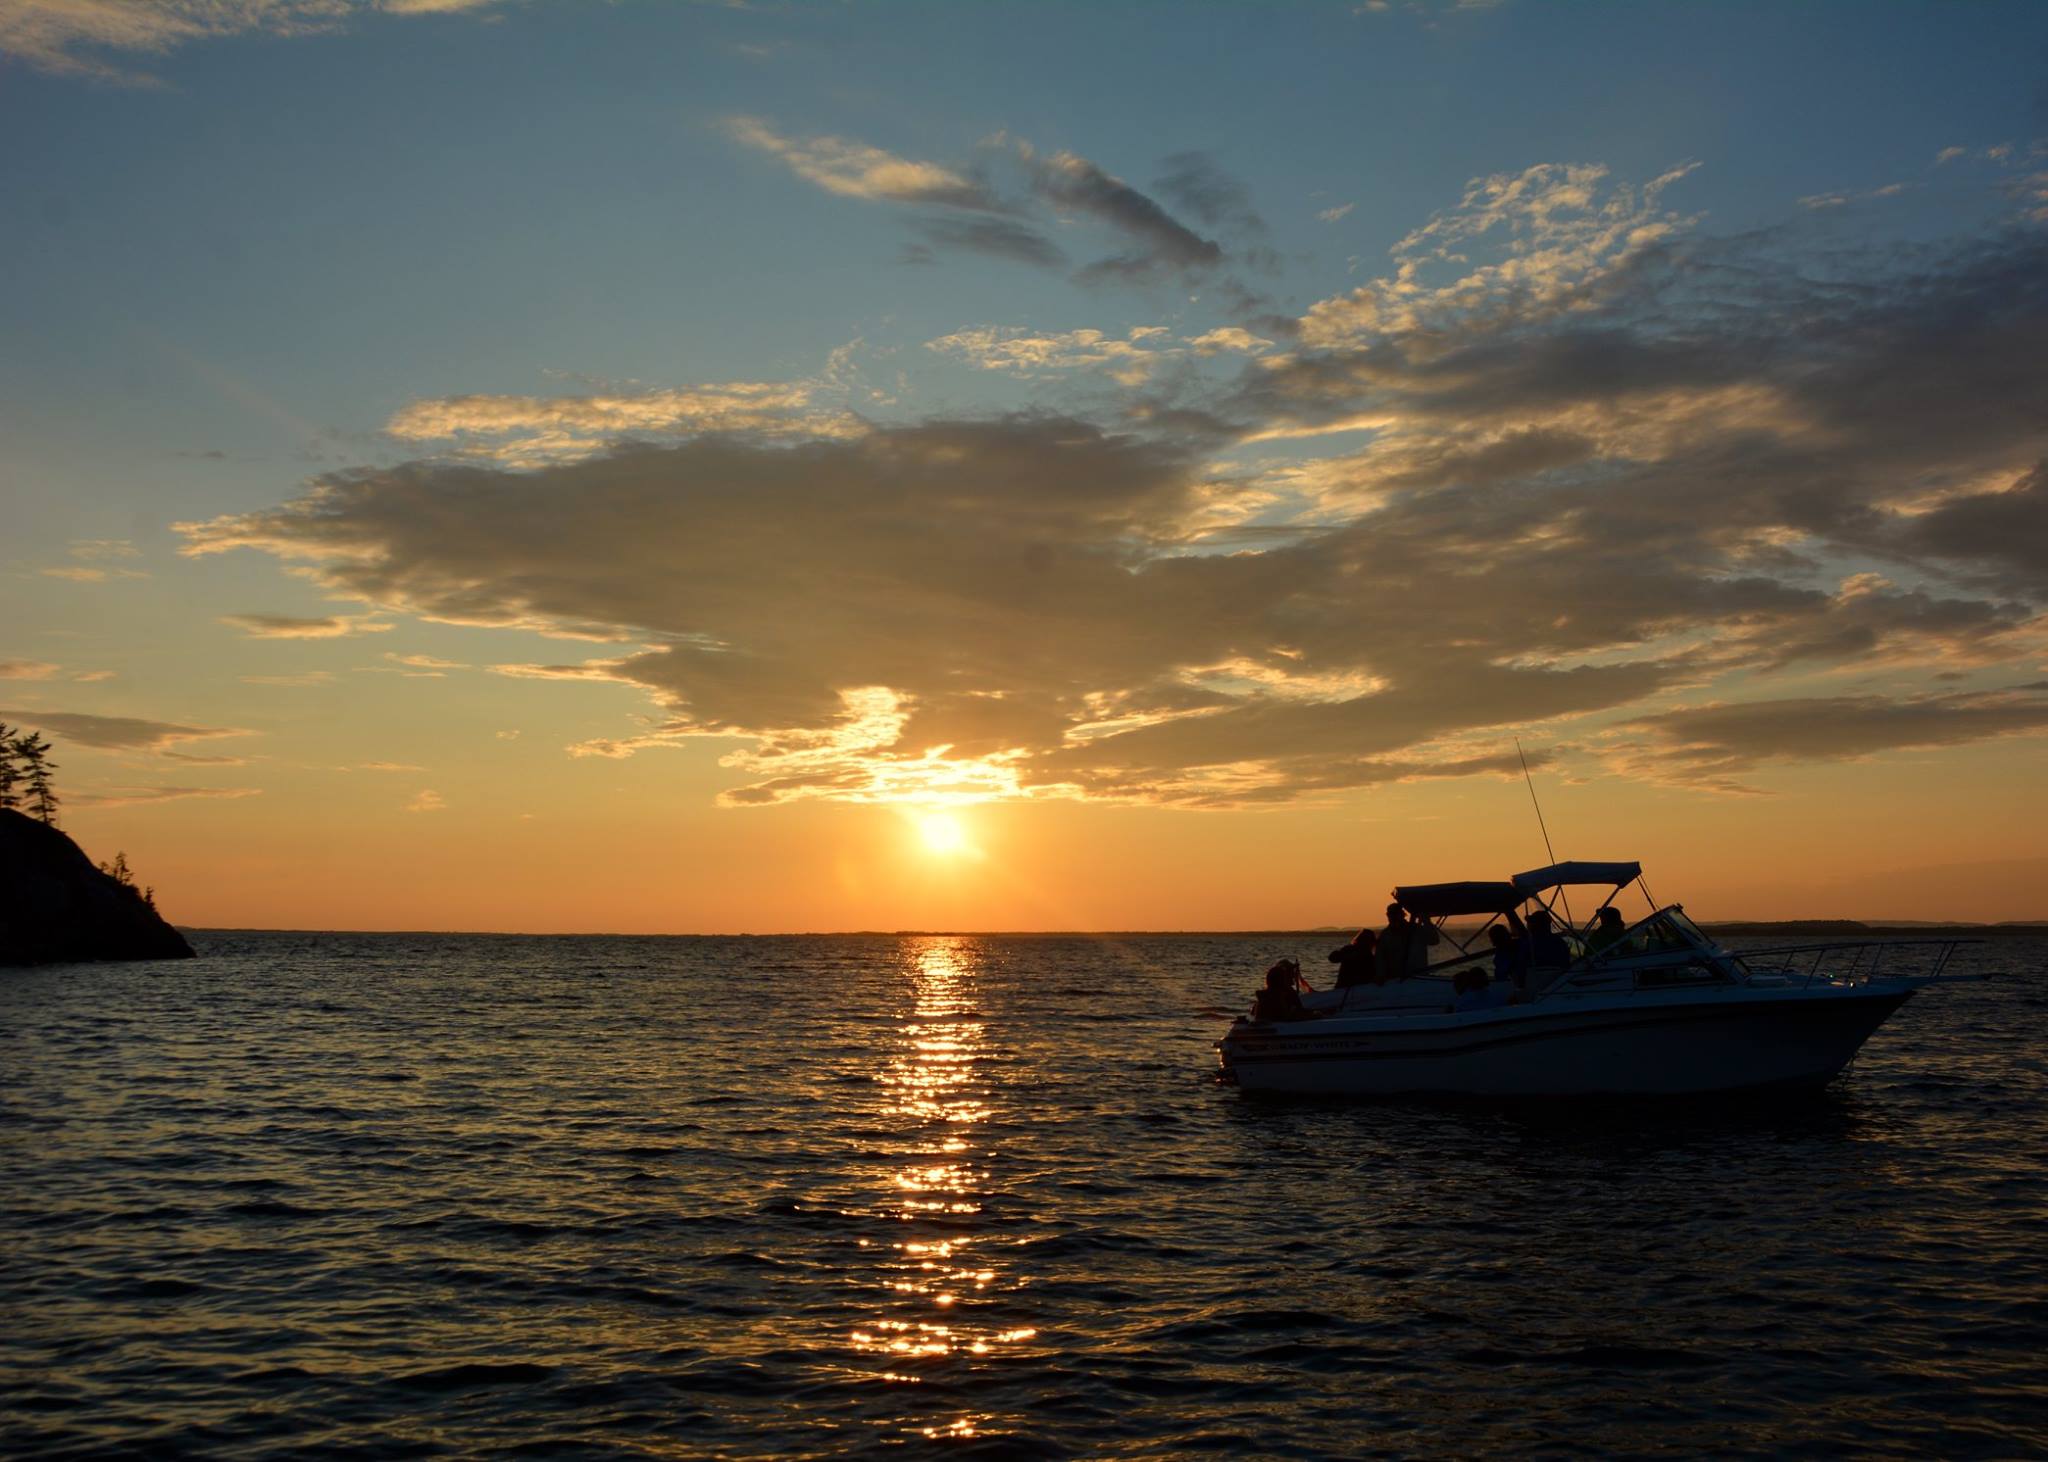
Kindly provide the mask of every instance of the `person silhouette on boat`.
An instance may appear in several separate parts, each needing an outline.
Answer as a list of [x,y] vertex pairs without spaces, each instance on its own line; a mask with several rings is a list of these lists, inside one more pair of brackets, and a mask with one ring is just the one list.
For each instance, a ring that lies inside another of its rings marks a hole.
[[1352,941],[1329,953],[1328,959],[1338,965],[1334,988],[1343,989],[1375,983],[1377,979],[1376,950],[1376,936],[1370,928],[1360,930]]
[[1382,983],[1424,972],[1429,964],[1428,949],[1440,941],[1440,932],[1425,920],[1411,920],[1399,901],[1387,905],[1388,924],[1378,937],[1375,961],[1377,980]]
[[1269,968],[1264,987],[1256,994],[1251,1013],[1253,1022],[1265,1023],[1309,1019],[1310,1015],[1299,996],[1302,978],[1298,963],[1290,959],[1282,959]]
[[1492,1009],[1511,1003],[1516,992],[1510,984],[1494,980],[1484,968],[1473,966],[1458,971],[1453,977],[1454,1011],[1461,1012]]
[[1569,944],[1553,927],[1552,917],[1546,909],[1538,909],[1531,913],[1527,922],[1529,937],[1529,965],[1533,970],[1560,971],[1572,963],[1573,957]]
[[1488,933],[1493,947],[1493,982],[1508,986],[1517,993],[1526,991],[1530,959],[1526,930],[1517,916],[1510,910],[1505,924],[1494,924]]
[[1596,955],[1612,947],[1622,944],[1625,938],[1625,927],[1619,910],[1610,905],[1604,905],[1597,911],[1595,928],[1588,934],[1586,941],[1588,955]]

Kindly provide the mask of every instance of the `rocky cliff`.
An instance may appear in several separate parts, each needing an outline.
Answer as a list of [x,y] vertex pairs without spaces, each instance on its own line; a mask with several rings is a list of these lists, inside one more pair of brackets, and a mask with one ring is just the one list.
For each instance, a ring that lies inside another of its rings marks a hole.
[[182,935],[146,903],[138,891],[101,872],[67,834],[14,811],[0,809],[0,966],[64,962],[189,958],[194,953]]

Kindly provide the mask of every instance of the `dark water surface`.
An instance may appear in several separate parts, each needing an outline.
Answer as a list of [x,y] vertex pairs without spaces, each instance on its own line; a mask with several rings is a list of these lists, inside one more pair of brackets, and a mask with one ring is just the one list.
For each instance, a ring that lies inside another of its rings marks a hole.
[[1272,957],[1321,953],[1313,937],[657,939],[212,934],[195,963],[0,973],[0,1455],[860,1455],[1080,1456],[1753,1452],[2021,1457],[2048,1449],[2048,945],[1999,940],[1965,954],[2012,979],[1929,991],[1902,1010],[1829,1093],[1797,1100],[1592,1108],[1262,1104],[1214,1084],[1211,1042]]

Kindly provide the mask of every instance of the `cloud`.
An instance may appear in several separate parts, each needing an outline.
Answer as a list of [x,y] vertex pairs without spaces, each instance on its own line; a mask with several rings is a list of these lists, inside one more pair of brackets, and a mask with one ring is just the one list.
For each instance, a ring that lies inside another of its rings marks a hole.
[[1220,244],[1200,236],[1174,218],[1155,201],[1091,161],[1066,150],[1044,156],[1021,142],[1017,151],[1026,164],[1035,194],[1062,213],[1086,215],[1125,235],[1136,247],[1125,253],[1088,265],[1077,277],[1084,282],[1116,278],[1140,280],[1167,273],[1185,273],[1213,268],[1224,260]]
[[[656,730],[585,745],[587,754],[618,754],[712,736],[750,739],[730,763],[748,781],[735,799],[895,796],[914,786],[972,788],[978,795],[1050,795],[1194,801],[1248,800],[1382,778],[1380,762],[1333,774],[1330,756],[1380,758],[1452,734],[1585,712],[1647,693],[1673,674],[1669,666],[1487,668],[1486,655],[1393,626],[1485,620],[1489,605],[1447,615],[1439,596],[1388,619],[1385,580],[1357,572],[1377,551],[1370,534],[1334,532],[1260,553],[1186,553],[1186,525],[1213,511],[1216,490],[1187,451],[1065,419],[1030,417],[881,429],[860,440],[789,447],[715,439],[633,450],[527,474],[425,464],[326,479],[300,504],[188,528],[198,552],[248,546],[310,559],[327,586],[399,612],[500,623],[607,623],[650,648],[580,665],[493,667],[532,678],[617,680],[647,689],[670,715]],[[454,532],[452,511],[481,530]]]
[[[2041,466],[2048,454],[2048,239],[2016,219],[1980,236],[1844,249],[1812,218],[1717,239],[1662,201],[1683,167],[1635,188],[1590,165],[1548,165],[1482,179],[1398,246],[1387,274],[1262,332],[967,329],[931,342],[932,351],[1073,395],[1062,371],[1087,367],[1124,387],[1095,420],[1047,410],[878,424],[849,436],[740,431],[629,445],[528,470],[433,459],[327,475],[278,508],[182,526],[189,554],[248,548],[284,558],[332,593],[389,614],[610,640],[604,659],[492,667],[504,675],[637,686],[654,710],[572,750],[601,757],[677,748],[721,759],[733,804],[951,796],[1255,805],[1427,776],[1504,774],[1504,745],[1537,727],[1637,775],[1730,790],[1745,755],[1833,758],[1865,754],[1848,725],[2034,732],[2033,706],[1936,680],[2037,661],[2048,633]],[[1657,720],[1696,709],[1770,703],[1814,733],[1765,742],[1763,722]],[[1880,670],[1887,692],[1845,695],[1841,678]],[[1231,363],[1227,381],[1196,368],[1202,350]]]
[[1250,235],[1262,235],[1267,227],[1252,203],[1250,194],[1243,182],[1226,172],[1210,154],[1187,150],[1165,159],[1166,172],[1155,182],[1156,189],[1206,225]]
[[[983,142],[976,165],[964,168],[903,157],[866,143],[831,135],[791,136],[758,117],[728,118],[724,130],[739,143],[779,159],[799,176],[834,195],[898,207],[922,241],[904,246],[901,263],[934,264],[943,250],[964,250],[1040,267],[1062,267],[1068,254],[1035,220],[1049,210],[1062,224],[1083,218],[1124,237],[1124,251],[1085,265],[1074,277],[1079,283],[1148,283],[1186,279],[1219,268],[1226,259],[1221,244],[1190,229],[1153,198],[1071,150],[1045,154],[1026,141],[1000,134]],[[1201,220],[1248,237],[1261,236],[1265,227],[1243,186],[1205,154],[1189,152],[1170,157],[1159,186]],[[1232,279],[1223,279],[1220,292],[1244,305],[1257,298]],[[1255,250],[1245,256],[1255,261],[1278,256]],[[998,188],[998,175],[1008,178],[1012,197]]]
[[68,553],[77,563],[42,568],[38,571],[43,576],[88,583],[149,578],[149,574],[109,561],[136,558],[140,552],[125,540],[77,540],[70,545]]
[[102,583],[117,580],[142,579],[150,576],[145,572],[110,566],[76,565],[61,565],[42,568],[38,571],[42,576],[83,583]]
[[406,805],[405,810],[411,813],[429,813],[445,810],[446,803],[441,794],[434,790],[426,789],[418,792]]
[[913,226],[930,242],[945,248],[960,249],[1046,268],[1062,267],[1067,261],[1066,253],[1039,230],[1010,218],[975,217],[971,218],[928,217],[915,220]]
[[859,428],[847,418],[807,413],[817,389],[811,383],[738,383],[572,396],[472,395],[416,400],[394,414],[385,425],[387,433],[404,441],[517,437],[529,446],[558,442],[578,443],[630,434],[689,434],[708,431],[788,431],[814,435]]
[[0,660],[0,679],[45,680],[57,676],[61,671],[62,666],[49,662],[22,660]]
[[[1694,169],[1694,164],[1677,166],[1639,189],[1607,184],[1608,168],[1597,164],[1541,164],[1516,172],[1471,179],[1457,207],[1441,212],[1393,246],[1396,273],[1314,306],[1302,319],[1303,339],[1311,345],[1334,346],[1377,330],[1477,323],[1497,329],[1513,323],[1532,323],[1562,309],[1579,307],[1601,283],[1617,277],[1630,263],[1695,221],[1662,206],[1662,194]],[[1473,250],[1498,242],[1505,257],[1477,268],[1467,267]],[[1455,270],[1450,280],[1432,283],[1431,272]]]
[[[1665,532],[1654,505],[1675,499],[1716,504],[1703,529],[1733,555],[1764,554],[1772,540],[1831,539],[1857,553],[1902,554],[1931,568],[1929,526],[1913,532],[1908,505],[1918,498],[1983,490],[2041,459],[2043,387],[2027,363],[2048,331],[2042,237],[2025,231],[1934,246],[1804,258],[1784,229],[1727,240],[1688,238],[1645,191],[1569,191],[1569,173],[1542,169],[1516,206],[1540,221],[1504,222],[1503,259],[1453,264],[1453,278],[1430,280],[1411,253],[1393,276],[1310,307],[1297,352],[1261,363],[1225,410],[1267,437],[1369,428],[1365,448],[1318,464],[1315,488],[1327,496],[1482,482],[1477,465],[1534,452],[1511,476],[1576,467],[1548,500],[1558,510],[1610,513],[1615,528]],[[1438,231],[1469,241],[1480,226],[1463,220]],[[1505,187],[1489,188],[1479,206],[1494,210]]]
[[85,560],[129,559],[140,556],[140,551],[126,540],[112,539],[93,539],[89,540],[74,540],[68,550],[72,557]]
[[1141,382],[1166,355],[1157,338],[1165,332],[1156,327],[1137,327],[1121,339],[1092,328],[1053,334],[1034,334],[1018,328],[978,327],[928,341],[925,348],[984,369],[1027,375],[1079,368],[1102,367],[1127,385]]
[[308,687],[331,683],[335,679],[334,672],[319,670],[294,674],[268,675],[247,675],[238,677],[243,683],[277,687]]
[[1356,207],[1355,201],[1342,204],[1319,211],[1316,216],[1320,222],[1333,224],[1340,221],[1351,213]]
[[1924,511],[1906,515],[1897,537],[1924,554],[1978,566],[2007,591],[2048,599],[2048,460],[1989,490],[1948,495]]
[[242,629],[248,637],[263,639],[327,639],[390,631],[394,624],[376,619],[373,615],[302,617],[263,613],[221,615],[221,622]]
[[832,136],[790,137],[754,117],[730,118],[726,131],[739,142],[778,158],[801,177],[839,196],[902,206],[913,211],[909,222],[927,243],[905,246],[904,262],[936,263],[934,248],[974,252],[1041,267],[1060,267],[1067,261],[1064,251],[1038,228],[1023,218],[1019,205],[1001,198],[987,180],[941,164],[906,159],[867,144]]
[[192,760],[206,759],[175,751],[176,747],[192,741],[249,735],[245,729],[200,727],[135,718],[27,709],[0,710],[0,720],[9,720],[45,731],[61,739],[94,749],[145,751]]
[[727,133],[742,144],[776,157],[800,177],[838,195],[869,201],[942,206],[960,210],[999,213],[1006,210],[982,183],[939,164],[906,159],[872,146],[829,135],[802,138],[786,136],[758,118],[739,116],[726,122]]
[[410,653],[386,652],[384,658],[404,667],[427,670],[469,669],[466,664],[422,653]]
[[1862,191],[1834,191],[1802,197],[1797,201],[1802,207],[1810,209],[1826,209],[1843,207],[1854,203],[1896,196],[1906,191],[1910,185],[1901,181]]
[[440,443],[443,454],[525,468],[589,455],[622,438],[675,439],[714,431],[800,438],[858,435],[867,424],[842,406],[823,404],[826,398],[847,396],[856,383],[847,361],[859,340],[831,352],[822,371],[815,378],[784,382],[734,382],[667,388],[644,388],[561,395],[466,395],[417,399],[393,414],[384,427],[387,434],[405,443]]
[[488,666],[492,673],[514,678],[554,680],[615,680],[621,678],[616,672],[624,662],[617,660],[596,660],[573,665],[561,664],[508,663]]
[[1190,348],[1199,354],[1214,354],[1222,352],[1237,352],[1247,354],[1258,354],[1272,348],[1273,342],[1258,336],[1240,327],[1218,327],[1188,341]]
[[1099,369],[1124,386],[1138,386],[1164,364],[1189,356],[1210,357],[1228,353],[1256,355],[1272,348],[1273,343],[1240,327],[1220,327],[1190,339],[1178,339],[1164,326],[1135,326],[1119,337],[1091,328],[1046,334],[1015,327],[980,326],[927,341],[925,348],[981,368],[1030,378],[1079,369]]
[[2001,690],[1892,698],[1874,695],[1781,698],[1693,707],[1638,719],[1622,729],[1647,734],[1652,765],[1678,779],[1705,781],[1736,787],[1730,776],[1772,763],[1863,758],[1894,750],[1944,747],[2048,729],[2048,694],[2038,685]]
[[113,787],[70,792],[65,801],[75,806],[111,807],[154,804],[169,801],[194,798],[237,799],[260,795],[262,789],[238,787],[147,786],[143,787]]
[[10,0],[0,8],[0,51],[48,72],[127,84],[149,84],[153,78],[106,59],[106,53],[165,54],[190,42],[252,32],[281,36],[305,35],[333,31],[357,16],[373,12],[414,15],[484,9],[499,0]]

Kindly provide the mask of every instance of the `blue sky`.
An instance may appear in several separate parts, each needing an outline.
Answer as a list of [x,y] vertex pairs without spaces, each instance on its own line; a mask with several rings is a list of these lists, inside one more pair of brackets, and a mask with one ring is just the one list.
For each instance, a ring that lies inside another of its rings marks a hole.
[[[172,802],[328,806],[307,776],[358,716],[418,724],[417,783],[478,739],[524,728],[525,782],[619,760],[690,808],[946,800],[1364,813],[1500,770],[1502,737],[1532,736],[1568,780],[1716,797],[1793,794],[1826,767],[1911,768],[1928,800],[2041,768],[2043,433],[2030,376],[2048,209],[2048,11],[2037,5],[762,5],[524,0],[0,0],[0,423],[3,718],[73,736],[77,816]],[[1619,523],[1644,536],[1639,563],[1588,555],[1585,581],[1551,575],[1574,543]],[[1037,636],[1066,637],[1061,668],[1038,661]],[[2042,855],[2015,832],[1998,857]]]
[[[1072,290],[1057,274],[972,258],[915,270],[896,264],[904,231],[888,211],[823,194],[730,142],[723,120],[758,114],[792,135],[845,135],[911,158],[962,159],[996,131],[1075,151],[1142,185],[1168,154],[1201,149],[1244,180],[1287,261],[1273,292],[1301,305],[1341,287],[1352,255],[1369,269],[1471,177],[1552,161],[1600,162],[1627,180],[1698,160],[1681,202],[1727,232],[1783,221],[1802,196],[1912,182],[1882,226],[1926,230],[1985,206],[1970,180],[1931,173],[1939,149],[2026,141],[2040,129],[2047,20],[2035,6],[1504,6],[1467,12],[1356,14],[1352,7],[834,6],[751,9],[639,0],[638,4],[506,5],[441,16],[362,16],[332,35],[238,35],[110,61],[161,78],[158,87],[118,87],[11,64],[0,103],[14,220],[0,240],[7,277],[9,437],[36,441],[38,420],[149,449],[220,449],[270,438],[282,424],[195,381],[164,352],[187,351],[315,427],[369,432],[411,395],[541,388],[543,370],[662,382],[799,375],[847,339],[913,344],[970,324],[1116,325],[1224,317],[1164,288],[1128,298]],[[141,378],[116,424],[99,408]],[[1354,210],[1334,226],[1315,215],[1348,202]]]

